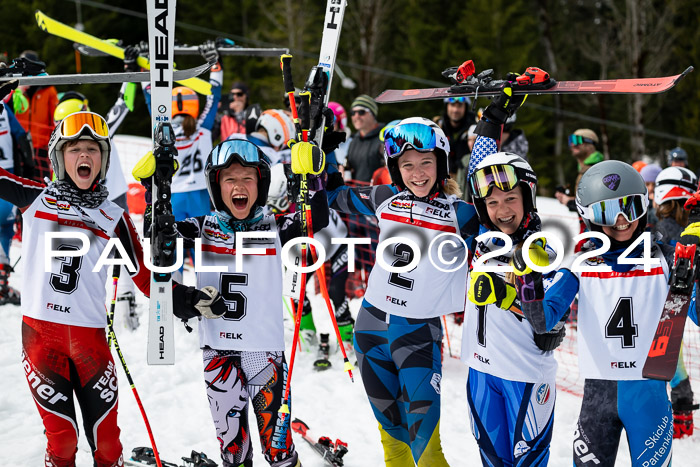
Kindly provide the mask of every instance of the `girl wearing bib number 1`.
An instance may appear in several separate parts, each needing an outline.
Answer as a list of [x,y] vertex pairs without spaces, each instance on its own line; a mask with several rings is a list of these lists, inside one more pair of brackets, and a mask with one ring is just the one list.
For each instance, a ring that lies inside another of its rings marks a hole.
[[[461,356],[469,368],[467,391],[472,430],[479,446],[482,461],[485,466],[546,465],[548,461],[555,401],[556,363],[552,352],[564,338],[564,321],[559,321],[553,329],[541,330],[537,333],[522,311],[520,301],[533,299],[532,293],[519,291],[504,279],[512,261],[518,275],[528,268],[523,261],[522,242],[540,230],[540,219],[535,209],[536,176],[530,165],[522,158],[512,153],[501,152],[485,156],[474,168],[469,178],[470,191],[481,223],[495,235],[487,233],[477,243],[472,264],[468,294],[470,302],[465,313],[465,323]],[[540,266],[547,266],[555,252],[541,243],[532,243],[528,250],[531,259]],[[546,275],[546,284],[535,292],[541,295],[551,279]],[[504,271],[486,272],[481,268],[499,267]]]
[[[524,304],[526,314],[537,327],[546,328],[567,310],[564,303],[579,293],[578,332],[579,370],[585,379],[582,405],[574,435],[573,458],[575,466],[614,465],[622,430],[625,429],[633,466],[670,466],[673,422],[665,381],[645,379],[641,374],[668,292],[669,265],[673,260],[672,248],[652,242],[645,231],[647,210],[647,190],[643,179],[633,167],[620,161],[603,161],[587,171],[580,180],[576,196],[577,208],[589,230],[601,236],[587,243],[571,264],[558,270],[556,279],[541,301]],[[697,322],[695,307],[692,303],[688,315]]]
[[[335,173],[329,177],[329,205],[340,212],[377,216],[379,223],[379,243],[376,266],[372,268],[366,293],[355,323],[354,344],[363,383],[379,427],[387,466],[447,466],[441,447],[439,433],[442,328],[439,316],[464,310],[466,290],[466,251],[461,239],[470,239],[479,231],[474,208],[458,198],[460,194],[456,183],[448,177],[449,142],[441,129],[430,120],[417,117],[403,120],[385,134],[385,157],[393,185],[352,188],[342,186],[342,175]],[[439,258],[453,259],[451,270],[440,266]],[[405,267],[400,273],[387,268]],[[388,239],[387,248],[380,247]]]

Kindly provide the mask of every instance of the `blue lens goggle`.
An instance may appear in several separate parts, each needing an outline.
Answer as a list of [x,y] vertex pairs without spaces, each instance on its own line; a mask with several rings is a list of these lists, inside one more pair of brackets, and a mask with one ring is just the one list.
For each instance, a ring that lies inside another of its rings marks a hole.
[[630,223],[642,217],[647,212],[647,197],[639,194],[632,195],[593,203],[589,206],[581,208],[582,214],[592,222],[598,225],[605,226],[614,226],[620,213]]
[[237,158],[240,163],[244,165],[258,166],[263,161],[270,165],[270,160],[256,145],[246,140],[233,139],[225,141],[216,146],[211,154],[211,164],[214,169],[224,168],[230,165],[232,156]]
[[467,103],[467,101],[466,97],[447,97],[449,98],[445,98],[444,101],[446,103]]
[[395,126],[385,133],[384,138],[385,149],[387,157],[391,158],[400,156],[407,148],[411,148],[421,152],[428,152],[433,151],[436,147],[436,135],[432,128],[427,125],[420,123],[408,123]]

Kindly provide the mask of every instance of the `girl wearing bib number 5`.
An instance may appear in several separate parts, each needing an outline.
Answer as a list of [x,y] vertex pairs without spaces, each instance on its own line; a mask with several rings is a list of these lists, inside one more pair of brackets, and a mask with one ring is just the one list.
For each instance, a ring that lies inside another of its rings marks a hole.
[[[540,220],[535,208],[536,176],[530,165],[519,156],[504,151],[485,156],[474,168],[469,178],[470,191],[481,223],[493,233],[477,243],[472,264],[468,295],[471,302],[467,305],[461,356],[469,368],[467,391],[472,430],[478,443],[483,464],[487,466],[547,465],[552,432],[555,392],[556,362],[552,353],[564,337],[564,321],[555,322],[554,329],[541,330],[537,333],[522,311],[521,300],[532,300],[549,285],[549,276],[545,277],[547,283],[535,291],[519,290],[504,279],[510,263],[514,261],[517,274],[525,270],[522,246],[523,241],[540,231]],[[540,266],[548,265],[555,252],[541,243],[532,243],[528,250],[531,259]],[[504,271],[486,272],[481,268],[499,267]],[[478,152],[472,157],[480,157]]]
[[[449,143],[441,129],[430,120],[416,117],[403,120],[385,134],[385,157],[393,185],[352,188],[342,186],[342,176],[334,173],[329,180],[329,205],[338,211],[377,216],[379,224],[379,243],[389,239],[388,248],[377,248],[378,263],[371,272],[366,293],[355,324],[354,344],[364,387],[379,425],[386,466],[447,466],[441,447],[439,435],[442,328],[439,316],[463,310],[466,291],[466,250],[460,240],[469,239],[478,232],[478,223],[472,206],[457,198],[459,191],[455,182],[448,178]],[[437,269],[435,260],[440,257],[455,260],[452,272],[446,267]],[[409,269],[393,273],[385,265]],[[439,240],[446,235],[453,245]]]
[[[576,196],[577,208],[589,230],[602,236],[587,243],[571,264],[557,271],[556,281],[549,289],[542,301],[529,303],[524,309],[538,327],[545,327],[565,312],[561,296],[573,298],[574,293],[579,293],[578,332],[579,370],[585,379],[582,405],[574,435],[573,458],[575,466],[614,465],[622,429],[626,431],[632,466],[670,465],[673,428],[671,406],[666,390],[666,382],[646,379],[642,375],[643,366],[661,315],[668,290],[669,265],[673,260],[672,248],[651,242],[644,230],[646,226],[647,190],[643,179],[633,167],[620,161],[603,161],[587,171],[580,180]],[[692,303],[689,315],[697,321],[695,307]]]

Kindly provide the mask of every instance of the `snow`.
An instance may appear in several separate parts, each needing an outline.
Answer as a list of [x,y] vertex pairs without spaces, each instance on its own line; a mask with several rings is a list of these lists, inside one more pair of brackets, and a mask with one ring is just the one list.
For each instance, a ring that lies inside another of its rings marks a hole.
[[[176,364],[172,366],[147,366],[146,361],[146,342],[147,320],[142,314],[142,325],[134,332],[127,331],[119,315],[115,325],[118,339],[146,412],[163,459],[177,462],[192,449],[205,452],[220,465],[218,446],[203,383],[201,354],[196,333],[188,334],[182,326],[176,325]],[[311,370],[315,352],[298,352],[293,374],[292,397],[292,415],[305,421],[316,436],[324,435],[347,442],[350,450],[345,459],[347,466],[382,466],[383,458],[377,425],[363,390],[358,370],[353,384],[342,370],[342,359],[339,352],[331,355],[333,367],[325,372]],[[46,442],[41,421],[27,386],[21,363],[21,314],[19,306],[0,306],[0,369],[5,376],[0,399],[0,465],[29,466],[42,465]],[[479,465],[478,445],[470,431],[465,388],[467,369],[457,358],[450,358],[446,347],[443,368],[441,434],[443,450],[450,465]],[[563,391],[558,391],[550,466],[571,465],[573,432],[581,401],[580,397]],[[120,367],[119,423],[125,455],[129,455],[133,447],[149,445],[148,434],[126,378]],[[674,460],[676,465],[694,465],[700,448],[700,433],[689,439],[674,440]],[[295,435],[297,449],[304,467],[320,467],[325,465],[319,456],[302,440]],[[330,321],[319,296],[312,299],[317,328],[322,332],[330,331]],[[89,447],[81,429],[77,466],[93,465]],[[461,329],[449,323],[450,342],[454,353],[460,348]],[[631,465],[624,435],[619,448],[618,465]],[[255,429],[252,429],[256,465],[266,465],[261,455]],[[13,287],[19,287],[24,265],[21,260],[10,280]],[[20,255],[19,246],[15,241],[10,256],[14,260]],[[147,309],[146,300],[140,296],[141,313]],[[354,314],[359,307],[359,300],[353,300],[351,307]],[[193,281],[192,273],[186,271],[185,281]],[[575,360],[565,359],[563,365],[575,365]],[[291,331],[293,325],[290,318],[285,326]],[[288,358],[292,332],[288,332]],[[251,414],[251,427],[256,425]],[[700,391],[695,379],[696,394]],[[559,368],[572,371],[576,368]],[[115,352],[115,362],[120,366]]]

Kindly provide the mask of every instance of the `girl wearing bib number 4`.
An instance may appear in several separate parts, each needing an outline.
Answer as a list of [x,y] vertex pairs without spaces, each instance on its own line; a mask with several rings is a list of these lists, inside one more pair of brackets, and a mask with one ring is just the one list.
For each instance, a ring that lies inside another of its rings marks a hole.
[[[633,167],[620,161],[603,161],[587,171],[579,182],[576,197],[578,211],[591,232],[601,234],[609,243],[608,249],[599,238],[588,242],[570,265],[558,270],[554,282],[541,301],[524,304],[525,312],[537,326],[545,328],[566,311],[562,298],[572,299],[579,293],[578,322],[578,346],[580,374],[585,378],[583,401],[574,435],[573,458],[575,466],[614,465],[622,429],[626,431],[632,466],[670,466],[673,422],[665,381],[644,379],[642,371],[668,292],[669,265],[673,260],[672,248],[651,242],[648,233],[644,233],[647,211],[647,190],[643,179]],[[691,303],[689,316],[697,322],[696,306]]]
[[[430,120],[417,117],[403,120],[385,134],[385,157],[393,185],[352,188],[342,186],[342,176],[336,172],[329,177],[329,205],[340,212],[377,216],[379,223],[379,243],[391,238],[388,248],[377,248],[378,260],[369,277],[367,290],[355,324],[354,344],[364,387],[379,425],[386,466],[447,466],[441,447],[439,435],[442,328],[439,316],[463,310],[466,292],[466,250],[461,243],[462,238],[470,240],[478,231],[478,224],[473,207],[460,199],[458,186],[448,175],[449,142],[441,129]],[[436,268],[437,258],[455,259],[452,270]],[[402,272],[389,271],[385,265],[409,269]],[[445,236],[452,244],[439,241]]]
[[[462,343],[462,359],[470,366],[467,387],[472,430],[479,446],[482,461],[484,466],[547,465],[552,434],[555,393],[556,362],[552,352],[564,338],[564,321],[555,322],[554,329],[536,331],[521,309],[521,300],[533,300],[533,294],[543,294],[550,281],[548,275],[544,284],[538,291],[518,290],[505,280],[506,272],[485,272],[480,268],[497,266],[510,271],[509,263],[513,262],[517,275],[527,270],[523,257],[522,242],[540,230],[540,220],[535,209],[536,176],[530,165],[522,158],[512,153],[500,152],[484,157],[473,169],[469,179],[470,190],[481,224],[492,232],[502,234],[488,237],[476,244],[468,294],[470,302],[465,313],[465,325]],[[544,248],[542,243],[532,243],[528,250],[531,259],[540,266],[548,265],[555,252],[550,248]],[[480,136],[482,148],[486,136]],[[472,157],[481,157],[477,151]]]

